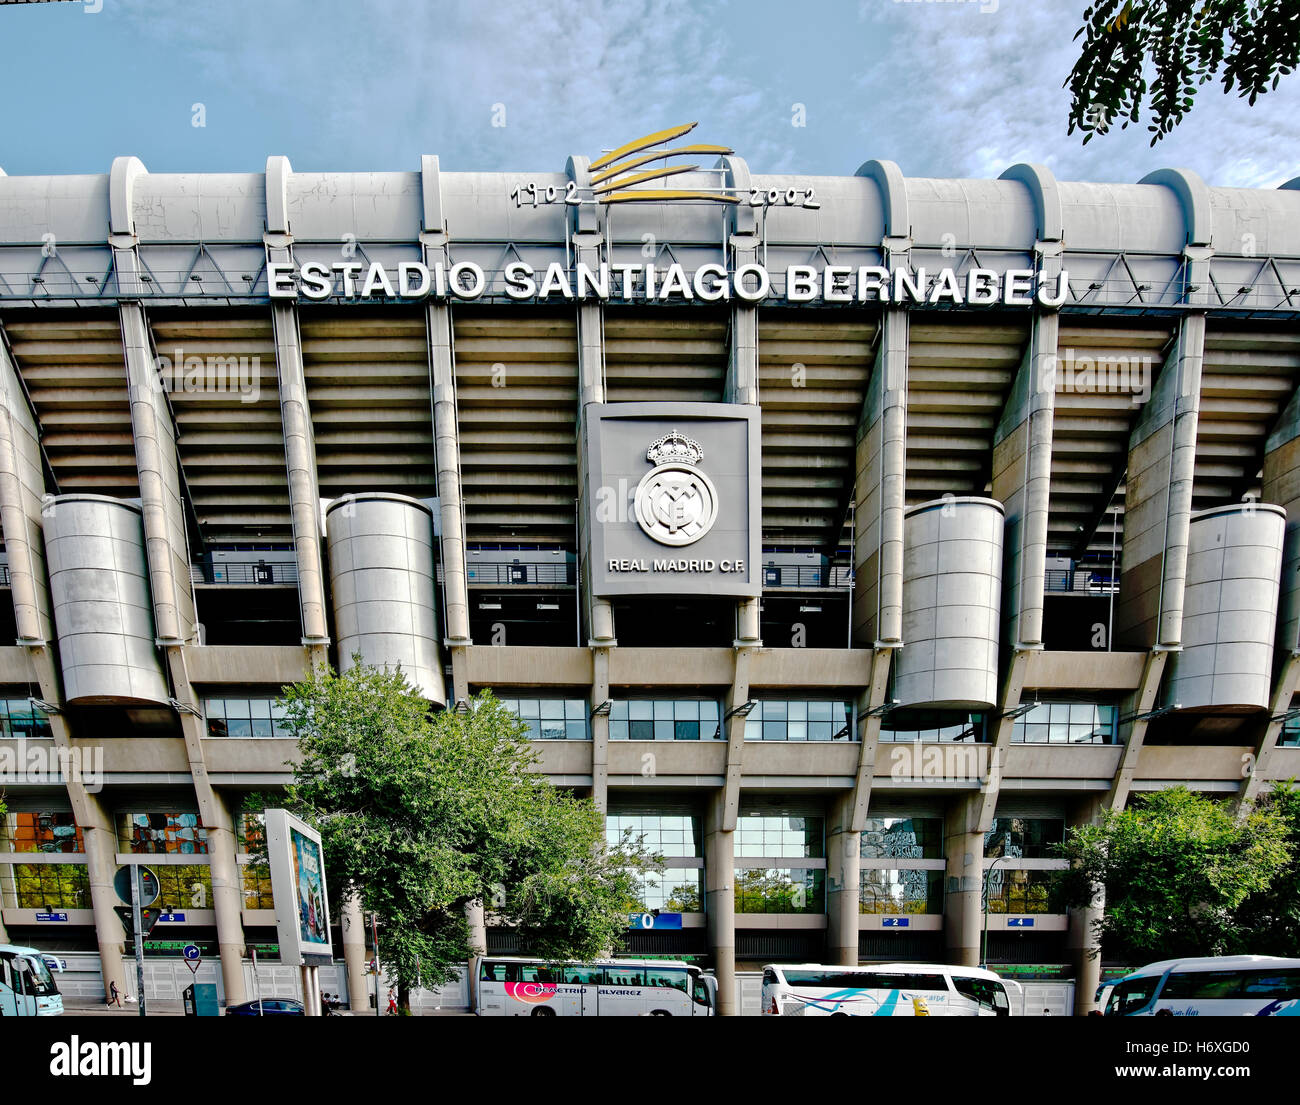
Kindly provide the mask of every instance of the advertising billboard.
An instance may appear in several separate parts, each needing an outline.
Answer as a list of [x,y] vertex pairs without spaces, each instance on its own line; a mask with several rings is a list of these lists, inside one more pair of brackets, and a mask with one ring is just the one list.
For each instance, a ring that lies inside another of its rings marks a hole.
[[319,834],[305,823],[283,809],[265,811],[266,838],[282,964],[301,966],[329,965],[333,961],[322,845]]

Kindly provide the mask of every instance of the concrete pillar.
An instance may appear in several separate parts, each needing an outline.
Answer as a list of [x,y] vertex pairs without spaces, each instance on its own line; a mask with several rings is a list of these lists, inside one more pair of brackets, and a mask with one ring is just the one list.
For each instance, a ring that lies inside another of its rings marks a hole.
[[[1104,908],[1104,894],[1100,892],[1090,905],[1068,911],[1067,949],[1075,970],[1074,1016],[1086,1016],[1094,1006],[1095,997],[1101,978],[1101,964],[1100,945],[1094,924],[1102,915]],[[1101,799],[1095,795],[1080,801],[1072,820],[1073,825],[1089,824],[1098,820],[1104,807]]]
[[706,908],[709,948],[713,958],[718,987],[718,1015],[739,1016],[735,969],[734,818],[731,829],[725,828],[725,801],[723,792],[716,792],[707,804],[705,820],[705,866]]
[[827,865],[827,962],[855,966],[859,961],[860,833],[851,826],[854,807],[853,794],[849,792],[837,796],[833,801],[827,823],[826,847]]
[[[440,553],[442,565],[447,646],[452,650],[454,702],[468,697],[464,649],[471,642],[465,547],[464,516],[451,307],[447,302],[430,300],[426,312],[429,353],[430,390],[434,433],[436,473],[440,507]],[[448,245],[449,237],[442,209],[439,158],[425,155],[421,161],[423,205],[422,243],[425,263],[432,269],[449,267]]]
[[1128,471],[1125,483],[1125,509],[1120,592],[1115,614],[1115,645],[1128,648],[1177,647],[1181,642],[1182,625],[1206,316],[1188,313],[1177,321],[1176,335],[1148,401],[1130,435]]
[[[237,861],[236,838],[227,814],[227,824],[207,829],[209,867],[223,984],[227,1005],[240,1004],[246,1000],[243,966],[245,947],[241,914],[243,900],[242,869]],[[221,803],[222,799],[213,792],[213,801]]]
[[[276,300],[271,305],[283,437],[285,445],[289,501],[298,572],[298,585],[304,645],[309,649],[311,666],[326,662],[329,643],[322,558],[320,501],[313,428],[309,407],[296,305],[292,301]],[[269,261],[279,263],[292,262],[292,238],[287,216],[287,179],[293,173],[286,157],[268,157],[266,176],[267,229],[263,239]]]
[[954,965],[977,966],[981,960],[983,928],[983,835],[978,824],[981,806],[978,794],[954,797],[950,802],[945,817],[945,928],[946,962]]
[[178,645],[195,638],[195,610],[174,419],[166,393],[162,389],[147,320],[140,303],[121,303],[119,313],[130,404],[133,438],[139,478],[142,516],[157,638],[162,642]]
[[111,822],[98,801],[87,796],[80,809],[73,803],[77,821],[81,828],[87,859],[87,871],[105,994],[109,995],[113,982],[123,997],[134,990],[134,986],[128,987],[123,957],[125,930],[113,908],[121,903],[112,884],[116,873],[116,835]]
[[592,800],[603,815],[608,811],[608,769],[609,717],[607,711],[596,712],[610,698],[609,671],[609,649],[596,647],[593,651],[593,682],[591,687],[589,712],[592,747]]
[[[735,297],[730,310],[730,343],[727,374],[724,382],[723,399],[728,403],[755,405],[759,403],[758,311],[756,304]],[[728,246],[732,271],[757,262],[759,241],[754,210],[749,204],[731,205],[727,213],[730,235]],[[761,600],[757,598],[738,599],[736,644],[739,648],[761,644]],[[721,160],[727,176],[727,184],[742,195],[749,191],[750,175],[745,160],[730,154]]]
[[344,898],[341,913],[341,923],[349,1005],[351,1012],[365,1012],[368,1008],[369,985],[366,964],[365,926],[361,908],[359,895],[354,893]]
[[862,647],[902,640],[903,525],[905,496],[908,312],[888,307],[882,312],[877,350],[857,431],[855,511],[855,574],[852,621],[854,643]]
[[[577,310],[578,373],[578,414],[576,428],[578,447],[578,484],[580,491],[578,514],[580,568],[579,603],[583,630],[589,643],[597,647],[610,647],[615,643],[613,609],[608,599],[592,595],[590,564],[592,502],[587,492],[589,458],[586,453],[585,412],[589,404],[606,402],[604,347],[603,308],[599,301],[579,303]],[[575,260],[598,270],[601,260],[602,235],[599,214],[593,205],[576,205],[569,208],[569,227]],[[567,175],[582,189],[590,186],[589,160],[581,156],[573,156],[567,162]]]
[[178,712],[200,819],[207,832],[210,876],[223,980],[227,1004],[238,1004],[246,999],[243,966],[245,947],[242,923],[243,887],[241,869],[237,860],[236,833],[238,828],[223,798],[211,784],[206,764],[203,742],[204,731],[199,702],[188,676],[185,647],[169,646],[166,651],[170,681],[176,701],[182,705]]
[[470,954],[467,966],[468,976],[468,986],[471,1008],[478,1009],[478,990],[477,981],[479,960],[487,953],[487,941],[485,908],[482,900],[474,900],[466,904],[465,908]]

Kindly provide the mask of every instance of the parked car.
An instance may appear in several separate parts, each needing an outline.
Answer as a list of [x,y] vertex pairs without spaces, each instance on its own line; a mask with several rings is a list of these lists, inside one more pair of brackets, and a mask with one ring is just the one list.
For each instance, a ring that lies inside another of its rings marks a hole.
[[268,998],[241,1003],[226,1008],[226,1015],[241,1016],[305,1016],[304,1004],[296,999],[282,998]]

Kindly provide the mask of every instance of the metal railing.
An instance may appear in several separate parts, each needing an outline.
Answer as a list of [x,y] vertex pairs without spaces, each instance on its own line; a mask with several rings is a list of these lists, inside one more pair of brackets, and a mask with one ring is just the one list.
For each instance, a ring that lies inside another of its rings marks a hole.
[[469,584],[504,586],[536,585],[540,584],[559,585],[576,585],[576,565],[572,560],[566,563],[521,561],[508,563],[479,562],[467,564],[467,580]]
[[1047,569],[1045,575],[1045,592],[1050,593],[1062,593],[1088,595],[1106,595],[1119,592],[1119,582],[1111,570],[1105,567],[1077,567],[1070,569]]
[[298,571],[296,562],[227,562],[191,564],[191,578],[194,583],[246,585],[275,584],[298,584]]

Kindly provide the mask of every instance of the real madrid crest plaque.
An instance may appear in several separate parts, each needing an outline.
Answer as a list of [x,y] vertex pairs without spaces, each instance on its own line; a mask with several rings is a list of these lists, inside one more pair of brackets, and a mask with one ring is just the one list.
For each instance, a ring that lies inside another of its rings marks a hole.
[[586,410],[587,523],[593,592],[598,595],[691,594],[749,597],[759,594],[760,506],[758,491],[760,422],[757,408],[730,404],[621,403],[592,405]]

